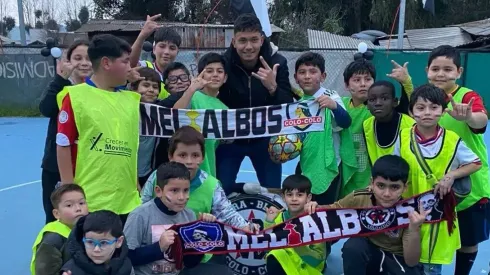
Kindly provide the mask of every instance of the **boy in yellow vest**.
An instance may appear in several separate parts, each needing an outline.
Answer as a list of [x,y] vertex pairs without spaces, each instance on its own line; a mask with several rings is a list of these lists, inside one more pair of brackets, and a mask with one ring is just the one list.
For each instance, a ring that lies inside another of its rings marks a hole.
[[139,113],[140,95],[134,92],[117,90],[117,87],[125,84],[131,71],[129,64],[130,45],[123,40],[112,35],[100,35],[93,38],[88,49],[88,54],[91,61],[94,73],[85,83],[66,87],[58,96],[62,102],[58,119],[58,131],[56,139],[58,163],[62,184],[75,183],[81,186],[85,192],[90,211],[109,210],[121,216],[124,224],[127,214],[141,204],[138,190],[137,157],[139,138]]
[[[416,123],[413,127],[402,130],[399,137],[395,143],[393,154],[400,156],[408,162],[410,166],[409,186],[404,196],[409,197],[432,190],[435,186],[435,194],[431,200],[437,200],[441,199],[450,192],[454,181],[471,175],[479,170],[482,166],[480,159],[465,143],[456,133],[442,127],[438,124],[447,107],[444,90],[429,84],[416,88],[411,96],[409,108],[412,115],[415,119]],[[451,234],[448,232],[446,220],[440,223],[423,225],[421,229],[421,253],[420,262],[424,264],[425,274],[437,275],[441,274],[442,265],[450,264],[457,249],[461,248],[460,235],[461,219]]]
[[[345,275],[420,275],[424,274],[419,261],[421,253],[421,232],[420,228],[431,211],[423,208],[421,203],[419,210],[407,213],[410,221],[408,228],[399,229],[364,237],[351,238],[346,241],[342,249],[343,271]],[[376,206],[387,208],[391,207],[402,199],[402,195],[410,186],[408,181],[410,172],[408,163],[398,156],[387,155],[379,158],[373,165],[371,171],[371,182],[368,188],[357,190],[331,205],[319,205],[313,201],[306,205],[305,211],[310,214],[315,212],[316,208],[364,208]]]
[[399,134],[402,129],[411,127],[415,122],[411,117],[401,112],[397,111],[398,101],[395,95],[395,87],[391,82],[385,81],[376,81],[368,90],[367,107],[373,116],[363,122],[363,131],[370,163],[373,164],[376,160],[382,156],[392,154],[394,148],[393,146]]
[[[272,274],[279,275],[283,274],[292,275],[300,275],[304,274],[311,275],[321,275],[324,269],[327,254],[325,242],[317,244],[299,247],[274,250],[270,251],[266,257],[267,267],[268,274]],[[268,228],[292,218],[296,217],[304,212],[305,205],[310,202],[312,197],[311,190],[311,181],[306,177],[302,175],[290,175],[282,182],[282,196],[287,206],[287,210],[281,211],[272,206],[267,210],[266,219],[264,222],[264,228]]]
[[442,127],[455,132],[480,159],[482,166],[479,171],[471,175],[472,189],[470,195],[461,203],[457,207],[461,239],[461,249],[457,251],[455,274],[460,275],[469,275],[478,251],[478,244],[489,239],[490,229],[490,191],[488,159],[487,147],[483,138],[488,122],[488,115],[480,95],[476,92],[456,84],[456,80],[460,78],[463,72],[460,54],[456,48],[449,46],[440,46],[432,51],[429,56],[428,66],[426,69],[429,82],[445,91],[448,96],[448,111],[441,118],[439,123]]
[[57,220],[53,222],[46,224],[40,232],[37,237],[32,248],[33,255],[31,262],[31,275],[52,275],[59,274],[60,270],[63,265],[70,258],[65,248],[65,244],[70,233],[79,218],[88,214],[88,210],[83,189],[79,185],[71,184],[66,184],[54,190],[50,197],[53,208],[53,215]]

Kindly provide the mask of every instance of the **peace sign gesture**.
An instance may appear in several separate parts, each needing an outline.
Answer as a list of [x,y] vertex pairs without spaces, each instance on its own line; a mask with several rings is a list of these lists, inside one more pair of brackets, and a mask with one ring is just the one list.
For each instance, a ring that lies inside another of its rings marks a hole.
[[146,38],[150,36],[159,26],[157,22],[155,21],[158,20],[161,16],[161,14],[156,14],[158,15],[151,16],[147,15],[147,18],[145,23],[141,31],[141,35],[145,37]]
[[400,83],[404,83],[408,80],[409,76],[408,71],[408,62],[405,62],[403,66],[402,66],[395,61],[393,60],[391,60],[392,65],[393,63],[393,68],[391,73],[386,75]]
[[425,211],[422,202],[419,202],[419,208],[418,212],[414,210],[412,210],[408,212],[409,220],[409,229],[412,230],[418,230],[423,223],[425,222],[427,215],[429,215],[432,210],[432,209]]
[[205,70],[203,70],[195,79],[194,77],[191,81],[191,84],[188,89],[194,91],[201,90],[207,85],[212,81],[204,80],[203,77]]
[[472,99],[467,104],[461,103],[456,103],[453,98],[452,95],[448,95],[449,98],[452,106],[452,110],[447,109],[447,113],[455,119],[461,121],[466,121],[471,118],[472,112],[472,105],[473,107],[474,98],[470,98]]
[[259,69],[260,70],[256,73],[252,73],[253,76],[260,80],[261,80],[262,84],[268,89],[269,93],[274,94],[277,88],[277,84],[276,80],[277,72],[279,65],[280,64],[275,64],[272,69],[270,67],[262,56],[259,57],[261,58],[259,58],[261,62],[263,67]]

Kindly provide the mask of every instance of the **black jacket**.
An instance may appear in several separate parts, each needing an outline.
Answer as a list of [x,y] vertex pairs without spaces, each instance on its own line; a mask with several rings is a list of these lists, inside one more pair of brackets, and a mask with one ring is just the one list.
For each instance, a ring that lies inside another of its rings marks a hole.
[[263,56],[265,60],[272,69],[275,64],[279,64],[276,80],[278,86],[274,96],[271,96],[267,88],[263,86],[262,82],[250,74],[253,72],[257,72],[263,64],[259,61],[253,71],[246,70],[243,66],[236,50],[232,44],[224,53],[225,67],[228,77],[227,81],[220,90],[218,98],[231,109],[254,107],[262,106],[275,105],[293,102],[293,94],[289,78],[289,73],[287,59],[283,56],[277,53],[272,55],[272,49],[269,40],[265,39],[260,51],[259,56]]
[[59,109],[56,98],[59,92],[61,92],[65,86],[69,86],[73,84],[70,81],[65,79],[58,75],[56,75],[49,85],[39,105],[39,109],[42,115],[49,118],[49,122],[47,130],[47,134],[45,144],[44,154],[41,167],[51,172],[58,173],[57,157],[56,150],[57,119],[58,117]]
[[60,274],[66,271],[71,271],[72,275],[130,275],[134,273],[130,259],[127,257],[128,253],[128,248],[125,240],[121,247],[115,251],[109,263],[98,265],[88,258],[83,241],[83,225],[86,217],[81,217],[69,237],[66,246],[67,251],[70,253],[71,259],[62,267]]

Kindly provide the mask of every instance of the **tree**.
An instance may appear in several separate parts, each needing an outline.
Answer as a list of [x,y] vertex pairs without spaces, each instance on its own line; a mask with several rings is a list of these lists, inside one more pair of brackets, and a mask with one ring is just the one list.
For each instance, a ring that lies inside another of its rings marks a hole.
[[7,33],[11,31],[15,26],[16,23],[14,18],[10,16],[7,16],[3,18],[3,22],[5,23],[5,26]]
[[67,31],[70,32],[71,32],[75,31],[81,27],[81,22],[75,19],[76,20],[69,20],[65,22]]
[[44,24],[41,20],[42,15],[43,17],[43,12],[41,10],[37,10],[34,12],[36,21],[35,24],[35,28],[38,29],[42,29],[44,28]]
[[58,31],[59,31],[59,26],[55,19],[49,18],[46,22],[45,27],[47,30]]
[[89,11],[87,6],[82,6],[80,10],[78,15],[79,23],[84,24],[86,24],[88,22],[89,18]]

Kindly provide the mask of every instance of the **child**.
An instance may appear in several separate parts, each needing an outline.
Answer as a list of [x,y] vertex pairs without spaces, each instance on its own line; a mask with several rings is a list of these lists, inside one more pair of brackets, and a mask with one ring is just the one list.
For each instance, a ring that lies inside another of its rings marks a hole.
[[[409,212],[410,225],[406,228],[382,233],[366,237],[357,237],[348,239],[342,249],[343,269],[344,275],[374,275],[378,274],[388,275],[423,275],[422,269],[419,264],[421,236],[420,228],[429,213],[421,206],[418,211]],[[371,182],[368,188],[357,190],[331,205],[317,206],[316,202],[309,203],[306,207],[308,213],[314,213],[317,208],[364,208],[378,206],[386,208],[391,207],[401,200],[403,192],[408,188],[409,166],[407,162],[398,156],[387,155],[379,158],[372,167],[371,171],[372,175]]]
[[32,248],[33,254],[30,267],[31,271],[31,275],[53,275],[58,274],[62,266],[69,258],[65,245],[67,239],[72,229],[75,225],[78,219],[88,214],[84,191],[79,185],[71,184],[67,184],[56,189],[51,195],[51,202],[53,206],[53,215],[57,220],[49,223],[45,225],[38,235]]
[[[228,109],[228,107],[217,98],[220,88],[226,80],[227,76],[224,67],[224,61],[222,56],[216,53],[208,53],[201,57],[198,63],[198,70],[199,76],[193,80],[190,86],[179,101],[174,106],[174,108],[181,109]],[[209,174],[214,177],[216,176],[216,155],[215,151],[219,144],[219,140],[213,139],[205,139],[205,154],[203,163],[201,165],[201,169],[205,171]]]
[[[203,160],[205,153],[204,146],[205,142],[202,134],[190,126],[184,126],[177,130],[171,138],[169,142],[169,160],[184,164],[190,172],[191,181],[190,188],[190,198],[187,207],[193,210],[196,214],[203,213],[210,213],[216,216],[219,221],[250,232],[249,224],[236,210],[227,198],[219,181],[201,169],[199,167]],[[155,196],[157,186],[156,173],[154,172],[149,178],[142,191],[142,199],[144,203],[153,199]]]
[[302,174],[309,178],[312,183],[312,191],[313,199],[324,204],[329,204],[335,202],[338,198],[343,183],[347,182],[353,174],[357,166],[357,162],[351,137],[348,129],[351,124],[351,119],[347,112],[339,95],[334,91],[325,89],[320,86],[325,80],[326,76],[325,69],[325,60],[321,54],[310,52],[306,52],[299,57],[295,65],[295,78],[298,85],[300,86],[304,93],[302,100],[314,99],[319,103],[321,108],[325,108],[325,130],[322,132],[309,132],[303,142],[303,146],[300,157],[300,163]]
[[[131,66],[134,67],[139,66],[151,68],[158,72],[161,77],[161,81],[163,82],[162,74],[170,63],[174,62],[179,50],[182,40],[181,36],[173,29],[159,26],[156,21],[161,17],[161,13],[152,17],[148,16],[143,28],[137,38],[132,47],[132,50],[130,58]],[[154,63],[147,61],[139,61],[144,42],[149,37],[153,34],[154,32],[153,41],[153,49],[152,53],[154,56]],[[162,83],[159,99],[164,99],[169,96],[169,92],[165,88],[165,84]]]
[[[267,270],[269,274],[279,275],[283,274],[292,275],[298,275],[305,274],[312,275],[316,274],[321,275],[325,266],[326,254],[326,246],[324,242],[317,244],[294,248],[289,248],[270,251],[266,258],[267,266]],[[296,217],[304,212],[305,206],[312,199],[311,190],[311,181],[303,175],[291,175],[286,178],[282,185],[282,196],[288,208],[286,211],[279,212],[273,205],[270,209],[266,209],[267,215],[264,227],[269,227],[283,222],[289,219]]]
[[59,95],[59,99],[62,103],[58,118],[57,151],[57,158],[62,184],[71,183],[79,184],[84,189],[89,207],[91,212],[104,209],[120,214],[124,224],[127,214],[141,204],[137,184],[137,153],[139,141],[139,109],[140,95],[134,92],[124,91],[115,92],[117,87],[126,84],[128,75],[131,71],[129,64],[130,45],[123,40],[112,35],[100,35],[93,38],[88,49],[88,54],[91,61],[94,73],[86,83],[68,87]]
[[395,87],[391,82],[385,81],[377,81],[369,88],[368,92],[367,107],[373,116],[363,122],[363,128],[366,145],[369,158],[371,164],[375,162],[378,158],[385,155],[392,154],[394,148],[393,146],[401,130],[412,126],[415,122],[411,117],[396,110],[398,104],[398,100],[395,96]]
[[133,275],[134,273],[130,259],[128,257],[128,248],[123,233],[123,226],[121,220],[118,215],[110,211],[104,210],[100,210],[91,213],[85,217],[81,218],[77,223],[67,242],[67,248],[70,253],[71,259],[63,267],[60,271],[73,275],[108,274],[115,275]]
[[[481,160],[466,145],[456,133],[439,126],[439,121],[447,106],[444,91],[432,85],[428,84],[417,88],[411,96],[409,108],[412,115],[415,119],[416,123],[413,127],[402,130],[395,144],[393,154],[398,155],[405,159],[410,164],[410,172],[409,176],[410,186],[403,196],[410,197],[431,190],[435,187],[436,192],[440,193],[440,198],[449,193],[455,180],[471,175],[481,168]],[[461,246],[459,234],[460,230],[458,224],[450,236],[446,221],[440,223],[423,225],[421,229],[421,255],[420,260],[424,265],[425,274],[441,274],[442,265],[450,264],[456,251]],[[420,160],[417,156],[416,151],[420,151]]]
[[162,75],[163,82],[165,83],[166,90],[171,94],[180,94],[186,91],[189,87],[191,83],[191,75],[189,71],[185,65],[179,62],[173,62],[166,68]]
[[458,49],[450,46],[440,46],[432,51],[429,56],[427,75],[429,82],[444,90],[448,97],[448,112],[444,113],[439,122],[442,127],[455,132],[480,159],[482,167],[478,172],[471,174],[472,189],[470,195],[461,203],[457,206],[459,225],[460,223],[461,249],[457,251],[455,274],[462,275],[469,275],[478,251],[478,244],[489,239],[490,229],[490,191],[487,149],[483,135],[486,129],[488,121],[487,111],[479,94],[470,89],[456,85],[456,80],[460,78],[463,71],[461,64],[461,59]]
[[[129,216],[126,224],[124,230],[125,235],[128,241],[129,251],[129,256],[135,268],[135,275],[166,274],[178,274],[181,270],[176,270],[175,263],[170,257],[169,249],[174,242],[175,238],[179,237],[175,231],[166,229],[175,224],[182,224],[197,220],[195,212],[187,207],[191,187],[190,184],[190,173],[184,164],[174,162],[170,162],[159,167],[157,171],[157,185],[155,188],[156,198],[144,204],[133,211]],[[199,264],[204,255],[192,255],[190,256],[184,256],[184,264],[186,268],[197,267],[192,271],[196,274],[206,274],[199,270]],[[209,222],[213,222],[217,219],[210,214],[204,213],[199,213],[199,218]],[[228,270],[226,266],[220,267],[216,265],[215,272],[224,272]]]

